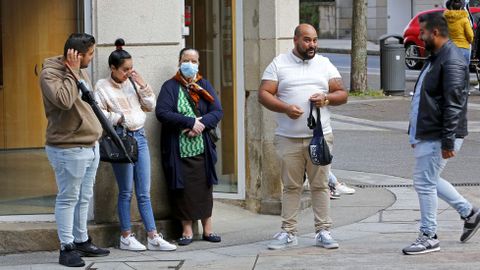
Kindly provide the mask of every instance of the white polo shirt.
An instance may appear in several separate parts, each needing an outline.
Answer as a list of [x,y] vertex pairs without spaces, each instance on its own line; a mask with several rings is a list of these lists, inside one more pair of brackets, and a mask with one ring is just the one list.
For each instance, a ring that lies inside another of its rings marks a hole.
[[[291,119],[284,113],[277,113],[277,126],[275,134],[286,137],[295,138],[307,138],[313,136],[313,131],[307,127],[307,120],[310,108],[310,96],[318,92],[328,93],[328,81],[333,78],[341,78],[340,74],[334,65],[330,62],[328,58],[316,54],[315,57],[309,60],[303,60],[294,55],[292,50],[288,53],[279,55],[272,61],[266,69],[263,74],[262,80],[278,81],[278,85],[277,98],[288,104],[296,105],[302,108],[304,112],[298,119]],[[330,114],[327,106],[320,109],[323,132],[325,134],[331,133],[332,129],[330,123]],[[315,110],[313,114],[316,119]]]

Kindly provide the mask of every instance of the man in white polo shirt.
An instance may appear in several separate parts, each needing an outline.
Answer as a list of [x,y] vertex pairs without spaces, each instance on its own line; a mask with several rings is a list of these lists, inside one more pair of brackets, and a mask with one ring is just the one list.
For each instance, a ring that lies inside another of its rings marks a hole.
[[311,192],[316,234],[316,245],[331,249],[339,246],[330,234],[331,220],[329,216],[330,201],[329,196],[328,178],[329,166],[318,166],[311,163],[308,151],[308,146],[314,132],[307,127],[307,119],[311,101],[321,110],[321,121],[325,138],[331,150],[333,145],[333,137],[328,106],[346,104],[348,95],[344,88],[339,72],[327,58],[316,54],[317,46],[317,34],[315,28],[308,24],[301,24],[295,28],[294,37],[294,49],[288,53],[277,56],[269,65],[264,72],[259,90],[258,99],[260,103],[268,109],[277,112],[277,124],[274,143],[276,147],[278,157],[281,161],[281,176],[283,185],[282,208],[282,231],[276,234],[273,241],[268,245],[268,249],[280,249],[297,245],[297,220],[303,183],[303,175],[306,170],[309,179]]

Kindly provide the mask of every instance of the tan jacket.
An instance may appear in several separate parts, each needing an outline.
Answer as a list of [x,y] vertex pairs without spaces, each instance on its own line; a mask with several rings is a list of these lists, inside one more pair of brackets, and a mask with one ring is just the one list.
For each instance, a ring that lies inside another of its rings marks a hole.
[[[82,100],[74,78],[66,69],[63,56],[58,56],[45,59],[40,76],[40,83],[46,115],[48,122],[46,134],[46,145],[65,148],[93,146],[102,134],[102,127],[89,104]],[[86,72],[80,69],[79,76],[87,82],[87,86],[92,89],[91,83]]]
[[462,48],[469,49],[470,45],[473,41],[474,35],[472,27],[468,18],[468,14],[466,10],[447,10],[443,13],[448,23],[449,37],[454,43],[457,47]]

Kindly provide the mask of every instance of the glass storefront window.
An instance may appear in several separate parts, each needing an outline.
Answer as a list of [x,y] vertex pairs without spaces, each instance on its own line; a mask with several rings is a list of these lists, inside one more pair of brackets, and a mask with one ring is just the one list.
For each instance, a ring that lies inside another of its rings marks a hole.
[[234,75],[235,52],[234,47],[234,7],[234,1],[230,0],[207,0],[203,1],[187,0],[185,2],[186,9],[191,11],[191,17],[190,34],[186,39],[186,47],[191,47],[197,49],[200,54],[200,73],[213,84],[221,101],[224,112],[224,117],[220,124],[221,138],[217,143],[218,162],[217,165],[217,173],[219,177],[219,185],[215,186],[213,191],[225,193],[238,193],[237,153],[236,128],[237,124],[235,115],[236,107]]
[[44,150],[45,133],[47,122],[45,116],[38,78],[44,58],[62,54],[65,40],[69,34],[79,29],[79,8],[83,2],[78,0],[18,0],[14,1],[6,0],[1,0],[0,9],[1,50],[0,121],[0,183],[2,187],[0,191],[0,215],[37,214],[53,214],[56,191],[55,179]]

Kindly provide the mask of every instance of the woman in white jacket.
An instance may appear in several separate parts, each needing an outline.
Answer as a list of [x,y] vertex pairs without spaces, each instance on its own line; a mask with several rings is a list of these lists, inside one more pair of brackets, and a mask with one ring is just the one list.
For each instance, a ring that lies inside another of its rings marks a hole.
[[95,97],[106,116],[115,127],[116,131],[120,134],[125,132],[131,135],[138,141],[138,159],[134,165],[129,163],[112,163],[113,170],[116,178],[119,190],[118,199],[118,212],[121,228],[120,249],[139,251],[146,250],[147,248],[137,240],[131,231],[130,212],[131,199],[134,185],[140,214],[148,235],[148,249],[165,251],[175,250],[176,246],[165,241],[162,235],[157,233],[150,197],[151,174],[149,149],[144,127],[147,112],[152,112],[155,108],[156,100],[155,95],[151,88],[134,69],[131,55],[123,49],[125,43],[123,39],[117,39],[115,43],[116,50],[111,53],[108,60],[111,73],[109,77],[98,81],[95,87]]

